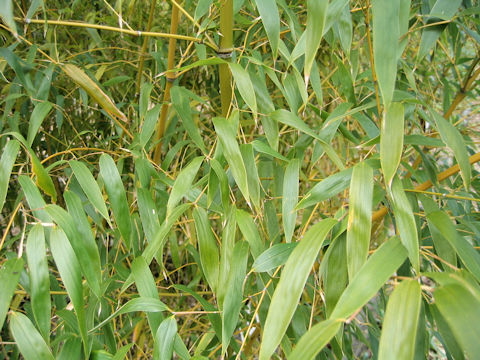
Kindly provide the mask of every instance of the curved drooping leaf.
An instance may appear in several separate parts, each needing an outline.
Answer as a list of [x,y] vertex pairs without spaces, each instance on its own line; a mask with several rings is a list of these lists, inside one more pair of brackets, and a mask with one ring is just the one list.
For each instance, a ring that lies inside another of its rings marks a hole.
[[20,143],[16,140],[10,140],[5,146],[0,159],[0,212],[3,208],[3,207],[7,193],[11,172],[20,147]]
[[400,103],[392,103],[389,107],[385,109],[381,127],[380,146],[380,159],[386,185],[390,187],[394,176],[400,163],[403,148],[404,132],[404,106]]
[[272,49],[273,54],[273,58],[276,58],[278,49],[278,45],[280,38],[280,20],[277,5],[275,0],[255,0],[256,5],[259,12],[267,35]]
[[0,282],[2,285],[2,290],[0,293],[0,327],[3,327],[3,324],[10,305],[10,302],[12,298],[21,274],[23,268],[24,262],[22,258],[14,258],[4,262],[0,271]]

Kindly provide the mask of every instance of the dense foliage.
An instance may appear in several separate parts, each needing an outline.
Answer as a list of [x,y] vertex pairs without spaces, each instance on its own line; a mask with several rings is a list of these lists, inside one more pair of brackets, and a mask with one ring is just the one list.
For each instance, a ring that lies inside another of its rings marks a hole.
[[480,359],[480,227],[478,207],[480,186],[478,175],[478,79],[480,75],[480,6],[476,0],[215,0],[113,1],[3,0],[0,6],[0,211],[0,359],[205,359],[209,358],[242,359]]

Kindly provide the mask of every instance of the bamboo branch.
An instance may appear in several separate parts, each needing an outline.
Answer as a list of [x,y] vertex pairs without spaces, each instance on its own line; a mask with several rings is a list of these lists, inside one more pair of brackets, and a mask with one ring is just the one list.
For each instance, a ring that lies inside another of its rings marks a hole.
[[[220,31],[221,33],[220,46],[217,53],[221,58],[230,59],[233,51],[233,0],[224,0],[220,6]],[[220,89],[222,116],[227,117],[229,113],[233,94],[232,87],[232,76],[228,64],[219,64]]]
[[[143,69],[145,57],[145,54],[147,49],[149,37],[145,37],[144,40],[141,50],[139,61],[138,72],[137,74],[136,93],[139,94],[140,90]],[[151,0],[151,4],[149,16],[147,26],[147,31],[148,33],[151,29],[152,24],[153,20],[154,9],[155,9],[156,0]]]

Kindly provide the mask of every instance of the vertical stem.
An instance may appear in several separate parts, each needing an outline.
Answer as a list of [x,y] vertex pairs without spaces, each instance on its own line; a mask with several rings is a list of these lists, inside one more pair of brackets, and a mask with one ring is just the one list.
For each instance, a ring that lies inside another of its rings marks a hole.
[[[221,34],[220,45],[218,52],[219,57],[224,58],[230,58],[233,51],[233,0],[225,0],[221,2],[220,15],[220,30]],[[231,106],[232,94],[232,76],[228,64],[219,64],[220,89],[222,116],[227,117]]]
[[[144,65],[145,55],[147,49],[149,38],[147,35],[144,39],[140,54],[138,70],[137,77],[136,90],[136,94],[139,94],[140,90],[143,69]],[[146,30],[148,33],[151,29],[153,18],[155,8],[156,0],[151,0],[151,4],[149,16]]]
[[[170,98],[170,90],[176,77],[174,72],[169,71],[174,69],[175,61],[175,57],[176,39],[170,37],[169,43],[167,64],[166,83],[160,117],[157,126],[156,136],[157,144],[154,153],[153,159],[156,164],[160,164],[161,152],[161,138],[163,137],[165,130],[166,120],[168,113],[169,106],[168,102]],[[177,34],[179,15],[179,11],[177,6],[172,6],[172,12],[170,32],[172,34]]]

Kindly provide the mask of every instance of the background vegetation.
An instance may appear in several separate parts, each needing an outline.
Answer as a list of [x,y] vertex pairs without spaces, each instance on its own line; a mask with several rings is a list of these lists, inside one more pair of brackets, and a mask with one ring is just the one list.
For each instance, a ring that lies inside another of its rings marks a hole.
[[229,0],[113,1],[3,0],[0,6],[1,155],[0,162],[0,359],[173,359],[342,359],[452,359],[480,359],[480,265],[479,180],[476,166],[479,117],[478,97],[480,22],[477,0]]

